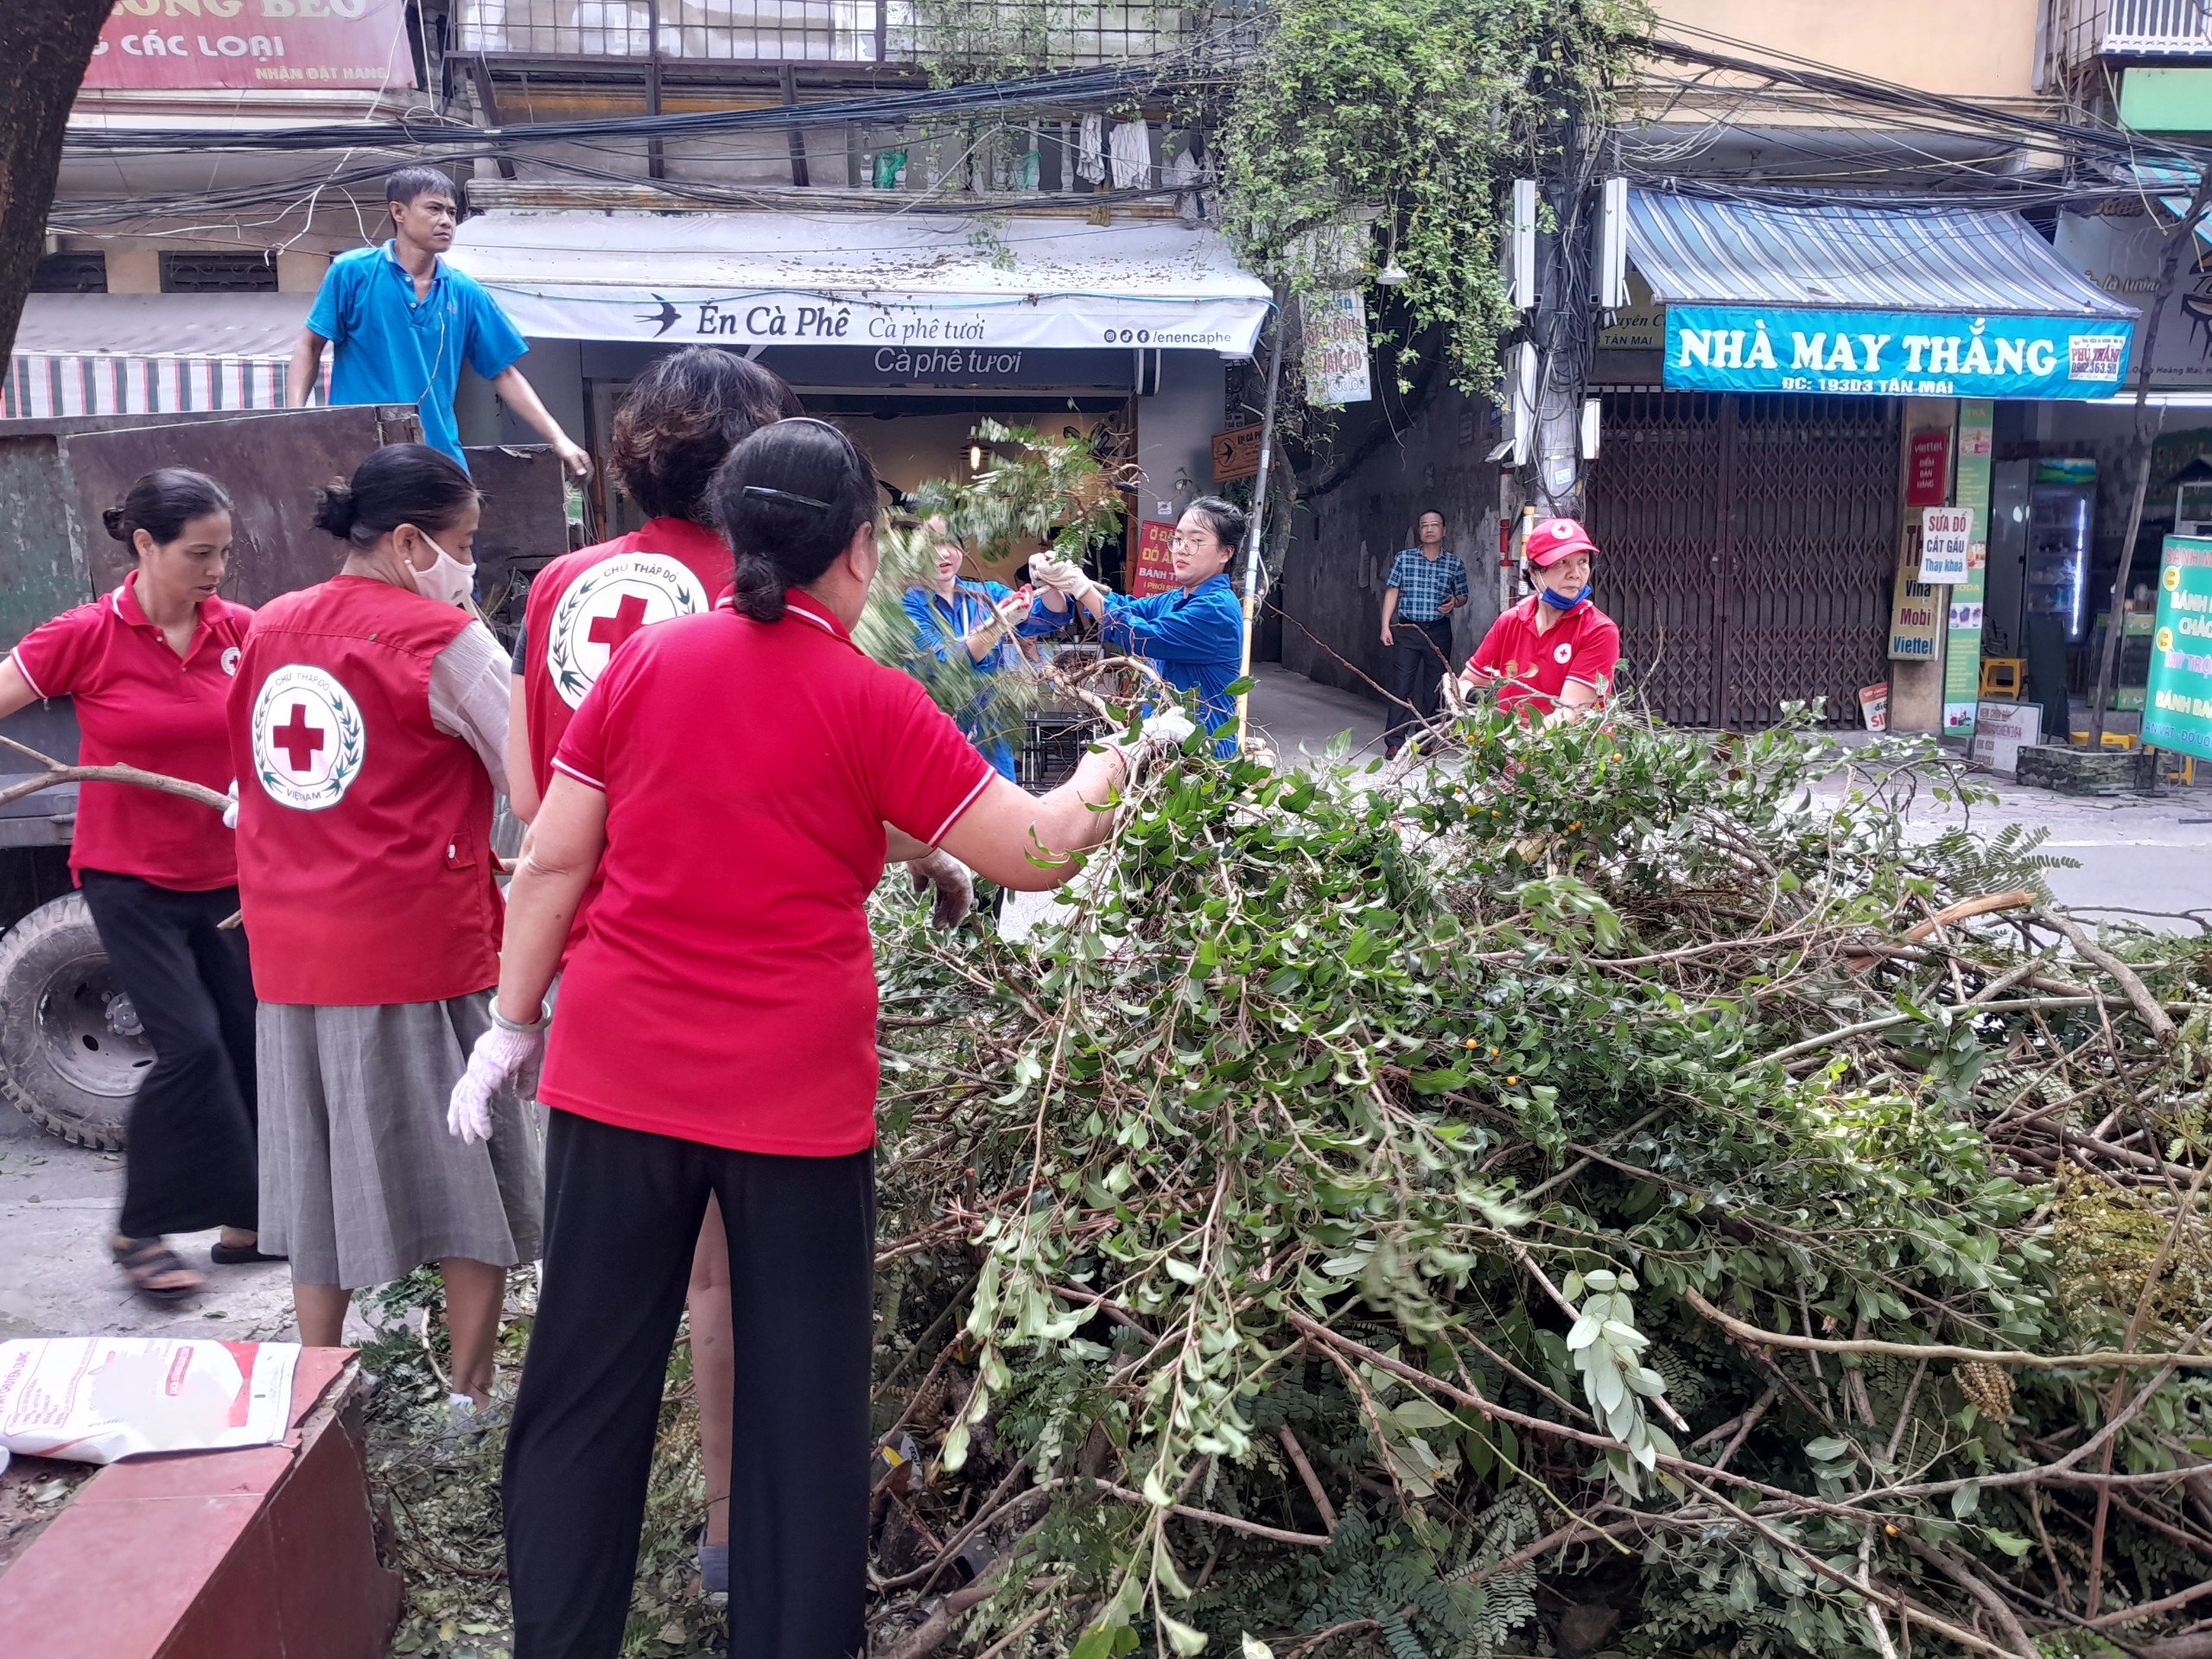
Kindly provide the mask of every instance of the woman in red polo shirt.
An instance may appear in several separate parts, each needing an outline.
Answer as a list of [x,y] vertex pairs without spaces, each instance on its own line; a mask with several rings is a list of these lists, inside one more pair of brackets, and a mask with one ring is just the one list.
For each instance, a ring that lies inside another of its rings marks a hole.
[[1496,619],[1468,663],[1462,681],[1469,688],[1494,683],[1500,707],[1522,709],[1553,720],[1572,718],[1602,703],[1611,689],[1620,656],[1619,628],[1591,599],[1593,544],[1580,524],[1557,517],[1539,521],[1529,533],[1524,549],[1536,591]]
[[1074,868],[1031,863],[1033,842],[1075,852],[1103,838],[1125,761],[1111,751],[1087,754],[1071,783],[1039,799],[999,777],[915,680],[864,658],[850,640],[878,565],[874,473],[836,429],[802,418],[778,423],[741,443],[716,477],[709,500],[735,550],[735,588],[716,611],[645,630],[610,663],[569,728],[512,887],[494,1030],[480,1044],[451,1106],[457,1133],[482,1133],[481,1103],[536,1057],[545,996],[593,872],[604,879],[564,977],[539,1097],[550,1109],[547,1272],[508,1445],[505,1496],[518,1659],[614,1655],[624,1632],[658,1402],[699,1219],[712,1192],[728,1233],[740,1432],[732,1459],[730,1649],[753,1659],[838,1659],[864,1648],[877,996],[866,906],[887,862],[935,846],[1017,890],[1058,886]]
[[[195,1293],[203,1282],[166,1244],[165,1235],[221,1227],[212,1256],[219,1265],[266,1260],[257,1249],[254,1005],[244,933],[218,925],[238,908],[232,835],[209,807],[135,785],[96,782],[81,785],[69,861],[111,966],[156,1053],[131,1103],[123,1205],[110,1249],[134,1291],[160,1301]],[[164,468],[140,478],[104,521],[111,536],[131,547],[138,565],[112,593],[34,629],[0,664],[0,718],[43,697],[72,696],[79,727],[82,764],[128,764],[224,791],[232,779],[223,711],[252,612],[217,595],[232,547],[231,500],[215,480],[185,468]]]
[[461,1143],[443,1132],[444,1101],[487,1022],[486,991],[495,983],[502,909],[490,838],[494,793],[504,787],[508,693],[505,655],[467,610],[480,499],[465,471],[435,449],[405,443],[374,451],[346,485],[322,492],[316,524],[346,544],[345,565],[331,581],[275,599],[257,614],[229,702],[230,744],[240,791],[237,848],[258,1007],[263,1223],[267,1239],[290,1256],[302,1339],[336,1346],[353,1288],[387,1282],[435,1260],[445,1281],[454,1418],[463,1424],[486,1402],[506,1268],[537,1255],[541,1175],[531,1124],[511,1090],[490,1104],[501,1132],[489,1146]]
[[[644,626],[708,610],[731,584],[728,543],[709,525],[705,496],[709,480],[736,443],[762,425],[804,412],[798,399],[779,376],[728,350],[693,346],[657,359],[627,390],[612,423],[610,469],[620,487],[650,519],[640,531],[556,559],[531,583],[524,623],[512,660],[509,771],[515,815],[529,823],[552,778],[554,757],[576,709],[620,645]],[[699,1236],[688,1300],[691,1350],[709,1503],[698,1560],[704,1589],[720,1594],[728,1590],[727,1473],[734,1384],[726,1244],[719,1207],[710,1199]],[[570,948],[582,940],[588,892],[571,927]]]

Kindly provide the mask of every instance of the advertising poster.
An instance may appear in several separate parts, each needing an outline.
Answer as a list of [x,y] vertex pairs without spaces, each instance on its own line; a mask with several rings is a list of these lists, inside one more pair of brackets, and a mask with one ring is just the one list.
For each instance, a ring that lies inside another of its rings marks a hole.
[[1986,399],[1966,399],[1960,404],[1956,467],[1952,499],[1958,508],[1972,515],[1965,576],[1949,590],[1944,677],[1942,729],[1946,734],[1969,737],[1974,733],[1980,703],[1980,682],[1987,557],[1987,528],[1993,442],[1994,404]]
[[406,0],[118,0],[99,38],[83,83],[86,89],[183,90],[328,87],[375,90],[412,88],[416,83],[413,54],[405,24]]
[[1367,322],[1363,293],[1357,289],[1327,292],[1300,302],[1304,334],[1304,375],[1308,404],[1331,408],[1371,398]]
[[1949,469],[1951,431],[1947,428],[1932,428],[1913,431],[1909,439],[1910,462],[1906,503],[1909,509],[1944,505],[1948,499],[1950,476]]
[[2168,537],[2164,540],[2141,741],[2147,747],[2212,760],[2212,538]]
[[1963,582],[1967,572],[1974,518],[1972,508],[1933,505],[1922,510],[1921,556],[1918,575],[1921,582],[1932,585],[1950,586]]
[[1166,521],[1144,521],[1140,527],[1135,559],[1130,578],[1132,596],[1141,597],[1167,591],[1175,587],[1170,550],[1174,525]]

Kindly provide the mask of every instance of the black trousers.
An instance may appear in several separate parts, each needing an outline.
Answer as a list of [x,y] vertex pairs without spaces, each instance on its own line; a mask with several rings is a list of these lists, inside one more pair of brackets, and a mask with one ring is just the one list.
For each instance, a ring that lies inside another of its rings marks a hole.
[[1422,622],[1395,621],[1389,658],[1389,690],[1393,696],[1412,704],[1419,715],[1395,702],[1391,705],[1384,734],[1386,751],[1395,755],[1414,727],[1433,718],[1440,707],[1440,678],[1450,671],[1451,622],[1448,617]]
[[129,1116],[124,1201],[117,1230],[131,1238],[145,1238],[223,1226],[254,1230],[257,1222],[256,1142],[256,1005],[244,931],[218,926],[239,907],[237,887],[188,893],[165,888],[137,877],[87,869],[81,873],[82,890],[118,985],[130,999],[157,1058],[140,1082]]
[[611,1659],[619,1649],[631,1600],[647,1481],[666,1369],[709,1192],[718,1197],[728,1237],[736,1376],[729,1544],[731,1652],[748,1659],[853,1659],[864,1647],[874,1215],[873,1151],[827,1159],[751,1154],[616,1127],[554,1109],[547,1142],[544,1281],[507,1446],[503,1493],[517,1659]]

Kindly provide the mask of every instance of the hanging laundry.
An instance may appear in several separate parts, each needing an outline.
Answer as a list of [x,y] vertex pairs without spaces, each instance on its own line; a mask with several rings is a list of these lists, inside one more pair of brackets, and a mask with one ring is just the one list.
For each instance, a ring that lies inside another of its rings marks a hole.
[[1187,226],[1196,225],[1205,214],[1205,198],[1198,186],[1212,182],[1212,168],[1210,156],[1205,156],[1204,136],[1194,129],[1185,129],[1175,137],[1175,152],[1162,168],[1162,186],[1176,190],[1176,210],[1179,220]]
[[1104,178],[1106,171],[1103,117],[1095,113],[1083,117],[1076,168],[1077,177],[1084,183],[1095,186]]
[[1152,168],[1149,124],[1141,121],[1117,124],[1109,136],[1113,183],[1116,190],[1141,189],[1150,187]]

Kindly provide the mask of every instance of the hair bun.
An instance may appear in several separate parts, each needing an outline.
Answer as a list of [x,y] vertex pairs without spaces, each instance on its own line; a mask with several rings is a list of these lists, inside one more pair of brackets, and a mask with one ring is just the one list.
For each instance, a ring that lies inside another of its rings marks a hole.
[[104,511],[101,518],[104,527],[110,537],[117,541],[127,543],[132,539],[131,529],[123,505],[119,504]]
[[335,482],[318,491],[314,522],[318,528],[340,539],[347,539],[353,529],[357,516],[357,508],[353,491],[345,482]]

